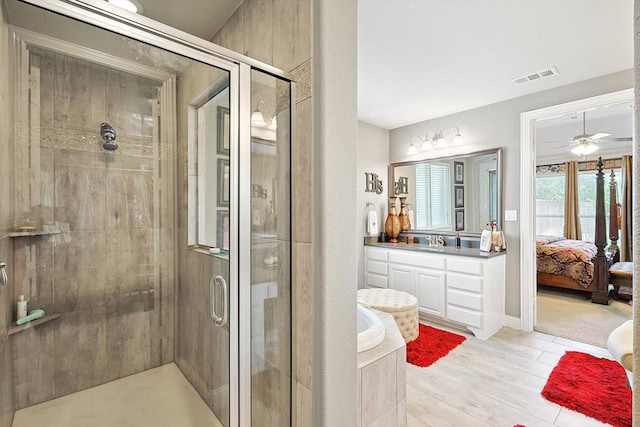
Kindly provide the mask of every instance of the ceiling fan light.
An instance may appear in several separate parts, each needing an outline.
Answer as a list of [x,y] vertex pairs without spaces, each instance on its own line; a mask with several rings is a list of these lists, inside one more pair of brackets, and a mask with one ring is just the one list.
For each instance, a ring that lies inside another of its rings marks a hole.
[[596,151],[598,150],[598,146],[594,144],[590,143],[583,143],[585,144],[580,144],[575,147],[571,150],[571,152],[577,155],[584,156],[591,154]]

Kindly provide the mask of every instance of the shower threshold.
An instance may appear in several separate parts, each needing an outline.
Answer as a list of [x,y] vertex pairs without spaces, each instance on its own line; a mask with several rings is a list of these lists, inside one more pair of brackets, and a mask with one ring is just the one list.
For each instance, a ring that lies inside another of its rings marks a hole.
[[19,410],[15,414],[12,427],[31,427],[36,426],[59,427],[143,427],[172,426],[191,427],[210,426],[215,427],[222,426],[206,404],[174,363],[165,365],[85,390]]

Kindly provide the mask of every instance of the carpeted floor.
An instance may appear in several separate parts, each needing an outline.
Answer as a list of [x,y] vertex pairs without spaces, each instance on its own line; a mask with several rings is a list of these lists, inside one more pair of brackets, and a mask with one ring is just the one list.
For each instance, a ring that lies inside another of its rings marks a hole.
[[612,299],[610,305],[593,304],[581,292],[540,286],[537,293],[537,321],[535,330],[557,336],[606,348],[607,338],[610,332],[625,321],[632,317],[632,306],[628,301]]

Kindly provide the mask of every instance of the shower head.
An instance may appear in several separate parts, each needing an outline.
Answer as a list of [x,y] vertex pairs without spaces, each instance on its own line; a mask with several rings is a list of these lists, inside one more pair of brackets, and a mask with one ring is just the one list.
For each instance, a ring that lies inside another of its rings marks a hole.
[[100,129],[100,134],[104,142],[103,144],[103,148],[110,151],[114,151],[118,148],[118,144],[115,143],[116,133],[112,126],[107,123],[102,123]]

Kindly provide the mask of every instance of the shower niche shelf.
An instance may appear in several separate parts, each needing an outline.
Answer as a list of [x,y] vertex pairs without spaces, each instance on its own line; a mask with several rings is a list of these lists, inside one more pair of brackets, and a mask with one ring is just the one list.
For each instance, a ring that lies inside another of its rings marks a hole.
[[13,326],[8,329],[8,334],[9,336],[40,325],[46,323],[47,323],[60,317],[60,314],[48,314],[39,319],[37,319],[23,325],[17,326]]
[[45,236],[57,234],[61,234],[59,230],[48,231],[42,230],[35,230],[33,231],[19,231],[11,232],[7,235],[11,238],[26,237],[41,236]]

